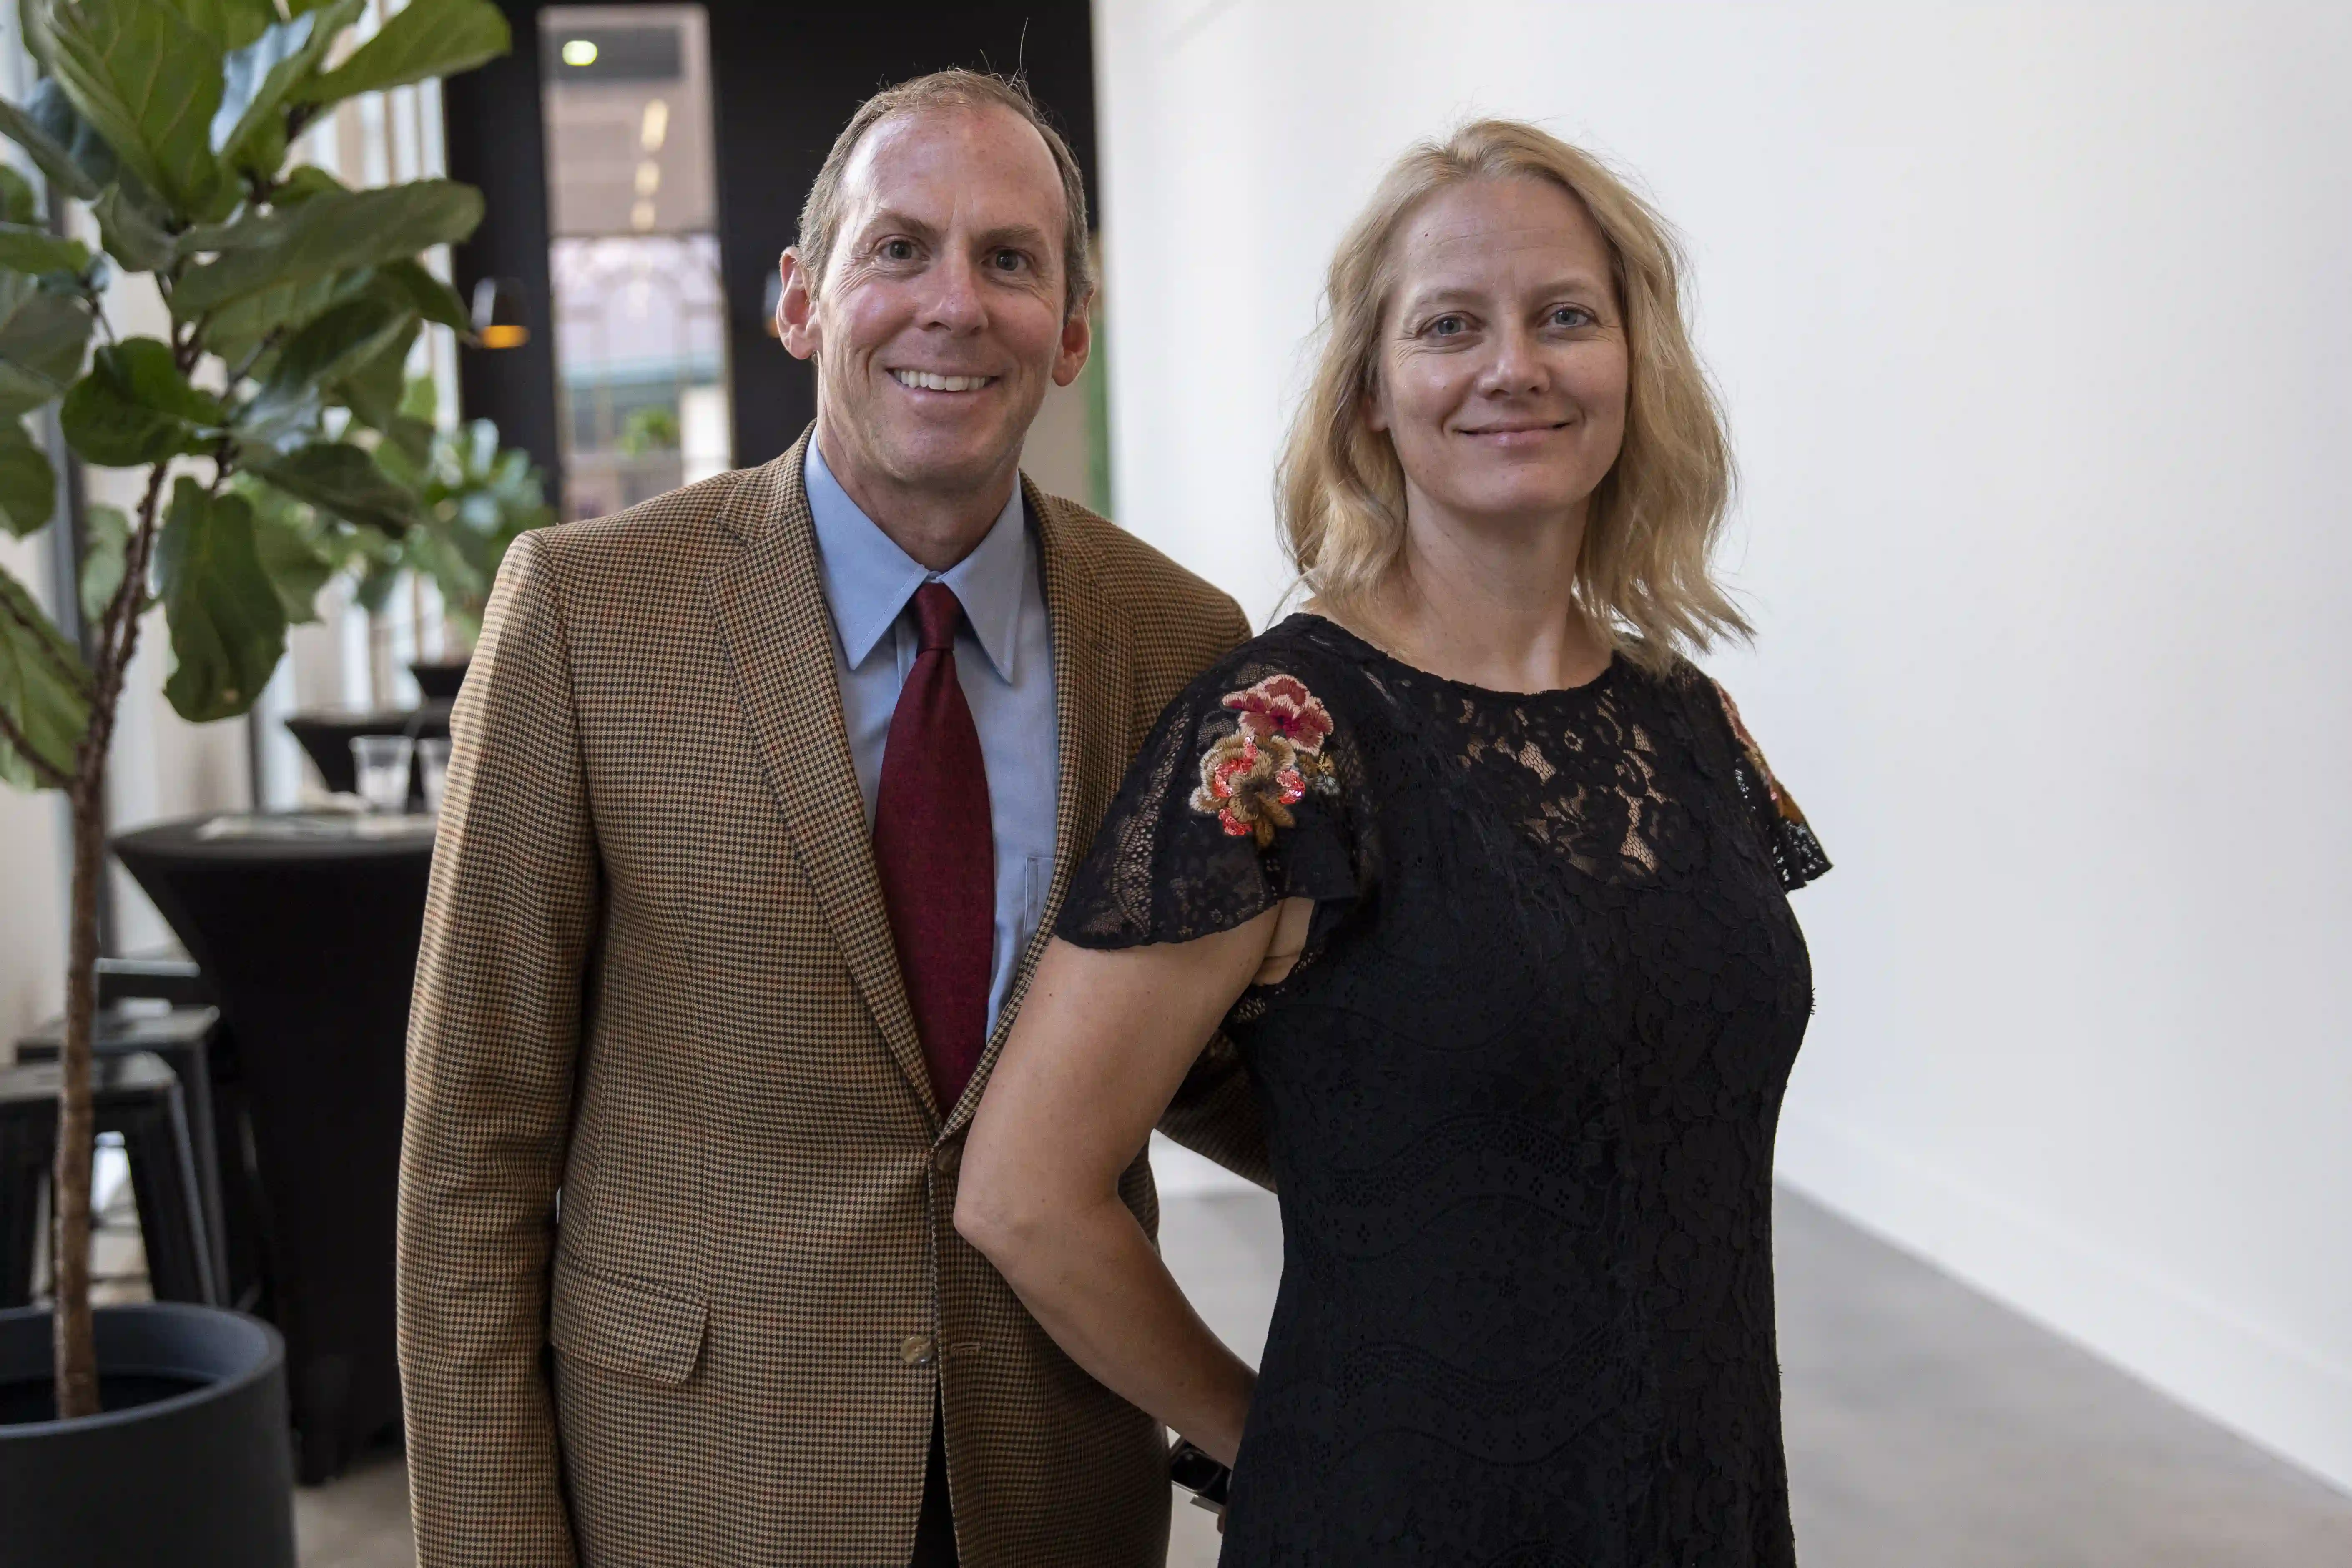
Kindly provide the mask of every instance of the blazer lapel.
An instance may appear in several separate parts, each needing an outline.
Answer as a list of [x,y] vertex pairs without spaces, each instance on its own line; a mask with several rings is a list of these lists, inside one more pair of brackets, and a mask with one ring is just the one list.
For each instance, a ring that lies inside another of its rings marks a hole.
[[952,1134],[971,1121],[1055,923],[1070,878],[1091,847],[1091,837],[1122,781],[1130,754],[1131,666],[1101,583],[1098,563],[1081,529],[1062,503],[1022,477],[1024,501],[1039,530],[1040,552],[1055,668],[1058,773],[1053,872],[1038,927],[1024,953],[1016,978],[966,1090],[948,1117],[942,1134]]
[[902,982],[848,742],[835,670],[833,620],[824,595],[803,475],[807,433],[741,492],[745,515],[734,520],[744,549],[712,573],[709,590],[754,743],[793,843],[865,1001],[912,1093],[937,1121],[928,1068]]

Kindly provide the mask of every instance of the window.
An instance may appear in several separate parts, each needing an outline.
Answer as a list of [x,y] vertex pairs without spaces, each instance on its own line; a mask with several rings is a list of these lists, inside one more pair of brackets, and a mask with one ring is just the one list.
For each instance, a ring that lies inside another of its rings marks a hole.
[[550,6],[541,14],[560,431],[564,471],[563,513],[571,519],[603,515],[731,467],[731,420],[719,252],[707,16],[701,5]]

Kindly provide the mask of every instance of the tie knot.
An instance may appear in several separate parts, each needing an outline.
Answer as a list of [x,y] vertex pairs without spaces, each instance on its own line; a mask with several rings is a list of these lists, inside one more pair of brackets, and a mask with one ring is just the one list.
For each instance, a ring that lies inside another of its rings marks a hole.
[[952,590],[941,582],[929,582],[918,588],[913,600],[919,633],[919,652],[952,651],[956,634],[963,616],[962,605]]

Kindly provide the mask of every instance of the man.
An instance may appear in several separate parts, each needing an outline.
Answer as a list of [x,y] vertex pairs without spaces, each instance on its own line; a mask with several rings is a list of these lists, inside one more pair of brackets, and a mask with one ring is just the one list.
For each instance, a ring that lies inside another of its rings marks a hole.
[[[1018,451],[1050,382],[1067,385],[1089,351],[1084,196],[1074,159],[1017,85],[954,72],[901,84],[865,104],[832,148],[782,266],[781,336],[820,369],[818,420],[785,456],[601,519],[524,536],[509,552],[458,709],[413,1016],[401,1203],[400,1325],[415,1521],[424,1565],[953,1564],[974,1568],[1154,1568],[1164,1559],[1168,1493],[1160,1429],[1070,1364],[952,1225],[961,1142],[1072,868],[1162,703],[1247,631],[1233,602],[1097,517],[1019,479]],[[1263,1172],[1263,1143],[1231,1059],[1211,1057],[1172,1131],[1242,1169]],[[1147,1226],[1157,1210],[1140,1156],[1123,1189]]]

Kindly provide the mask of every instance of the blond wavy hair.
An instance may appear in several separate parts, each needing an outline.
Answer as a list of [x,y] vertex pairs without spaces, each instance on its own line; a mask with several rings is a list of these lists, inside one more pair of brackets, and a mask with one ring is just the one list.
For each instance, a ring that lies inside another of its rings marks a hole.
[[1286,550],[1305,587],[1343,619],[1376,620],[1376,604],[1403,559],[1406,533],[1405,478],[1389,435],[1370,427],[1366,408],[1378,391],[1382,331],[1397,285],[1395,243],[1412,214],[1441,192],[1472,181],[1519,177],[1549,181],[1577,199],[1606,239],[1628,343],[1629,387],[1623,441],[1616,461],[1593,492],[1572,586],[1580,607],[1611,645],[1644,667],[1663,670],[1684,647],[1705,650],[1719,637],[1750,635],[1748,624],[1709,571],[1732,491],[1735,469],[1717,396],[1689,340],[1679,295],[1684,259],[1672,228],[1598,158],[1525,122],[1486,118],[1412,148],[1394,164],[1342,241],[1328,271],[1320,355],[1277,471],[1277,503]]

